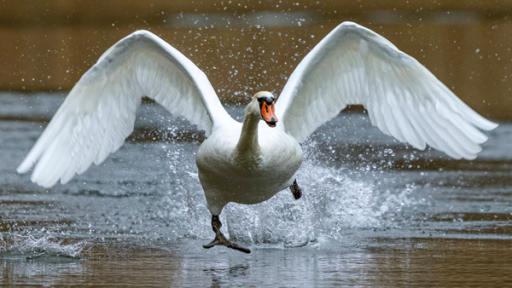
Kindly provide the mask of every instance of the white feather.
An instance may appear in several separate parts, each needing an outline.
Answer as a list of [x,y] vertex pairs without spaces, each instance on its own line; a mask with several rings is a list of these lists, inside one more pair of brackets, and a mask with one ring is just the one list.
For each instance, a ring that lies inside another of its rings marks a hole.
[[428,145],[442,151],[455,158],[474,159],[481,149],[479,145],[487,140],[486,136],[477,129],[490,130],[496,128],[497,124],[485,119],[466,105],[428,70],[415,59],[401,51],[389,41],[371,30],[351,22],[344,22],[328,34],[300,63],[288,80],[277,102],[276,113],[281,119],[281,127],[299,141],[303,141],[318,127],[334,117],[348,104],[361,104],[366,107],[372,123],[385,133],[422,150]]
[[59,180],[63,183],[68,182],[74,175],[82,173],[93,163],[98,164],[104,161],[107,156],[121,147],[125,139],[133,131],[136,112],[143,96],[148,96],[166,108],[171,114],[182,116],[205,131],[207,135],[211,133],[214,127],[233,120],[225,111],[205,74],[187,58],[177,50],[149,31],[137,31],[121,40],[105,52],[94,66],[87,71],[73,88],[33,148],[18,168],[19,173],[27,172],[31,167],[36,166],[32,175],[32,181],[45,187],[51,187]]

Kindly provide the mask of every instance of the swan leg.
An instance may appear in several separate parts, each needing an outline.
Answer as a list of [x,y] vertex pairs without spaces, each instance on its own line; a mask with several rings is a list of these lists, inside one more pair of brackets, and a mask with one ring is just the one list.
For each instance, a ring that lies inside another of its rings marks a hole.
[[226,246],[226,247],[246,253],[251,253],[251,250],[242,246],[241,246],[236,243],[232,242],[225,237],[222,233],[220,229],[222,225],[218,216],[219,215],[212,215],[212,228],[216,235],[214,240],[207,244],[203,245],[203,248],[208,249],[218,245]]
[[300,199],[302,195],[302,190],[298,184],[296,179],[295,179],[292,185],[289,187],[295,199],[296,200]]

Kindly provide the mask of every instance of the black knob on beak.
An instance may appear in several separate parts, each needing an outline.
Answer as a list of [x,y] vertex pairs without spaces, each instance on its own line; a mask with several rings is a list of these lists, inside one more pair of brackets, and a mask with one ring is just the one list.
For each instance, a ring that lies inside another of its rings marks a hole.
[[267,121],[267,124],[271,127],[275,127],[277,122],[277,118],[276,120],[273,116],[270,120],[271,121]]

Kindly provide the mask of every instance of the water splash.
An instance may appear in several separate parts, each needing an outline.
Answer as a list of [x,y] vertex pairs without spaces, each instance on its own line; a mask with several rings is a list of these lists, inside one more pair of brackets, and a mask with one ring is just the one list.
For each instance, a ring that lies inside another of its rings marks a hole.
[[[324,237],[332,239],[342,239],[349,229],[370,229],[387,227],[403,220],[400,216],[402,211],[417,204],[411,195],[416,188],[412,185],[397,188],[383,185],[377,181],[381,176],[378,170],[359,172],[349,168],[337,168],[323,158],[319,161],[315,154],[318,149],[310,149],[317,144],[313,142],[305,147],[305,161],[298,173],[297,178],[304,192],[302,198],[296,201],[289,190],[282,191],[264,203],[253,205],[228,204],[221,215],[221,219],[224,224],[223,230],[239,242],[263,244],[276,244],[288,247],[303,246]],[[167,177],[169,193],[154,207],[154,217],[165,224],[169,240],[183,238],[208,239],[213,236],[210,225],[210,215],[207,209],[202,189],[197,178],[197,171],[194,164],[194,148],[175,143],[167,152],[165,161],[172,177]],[[164,231],[158,230],[159,235]]]
[[31,235],[10,234],[12,235],[0,235],[0,252],[5,253],[7,252],[25,255],[27,258],[31,258],[43,256],[60,256],[74,258],[79,258],[87,244],[87,241],[83,240],[72,243],[68,243],[64,240],[61,240],[49,235],[38,237]]
[[400,191],[382,191],[371,183],[351,179],[351,173],[345,169],[340,169],[320,166],[311,161],[305,163],[297,176],[304,191],[302,199],[294,201],[291,192],[283,191],[270,200],[260,204],[250,206],[232,204],[228,205],[224,211],[230,236],[241,241],[257,243],[281,243],[287,247],[303,246],[311,242],[316,242],[319,237],[326,237],[337,240],[342,239],[346,233],[347,229],[361,229],[382,228],[392,225],[396,217],[403,209],[415,205],[415,201],[409,197],[414,190],[414,186],[408,186]]

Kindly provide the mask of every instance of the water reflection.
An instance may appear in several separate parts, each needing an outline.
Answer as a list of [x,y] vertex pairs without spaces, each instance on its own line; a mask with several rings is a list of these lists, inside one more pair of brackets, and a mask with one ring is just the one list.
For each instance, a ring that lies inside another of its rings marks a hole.
[[[90,250],[82,260],[46,257],[35,260],[4,256],[0,259],[2,285],[7,286],[11,284],[56,286],[73,284],[78,285],[83,284],[95,286],[115,284],[121,286],[225,287],[230,286],[259,287],[278,284],[280,287],[317,286],[329,287],[350,286],[378,287],[391,286],[426,286],[447,287],[471,285],[478,286],[495,286],[506,285],[512,271],[509,259],[512,255],[511,242],[491,240],[418,239],[375,239],[365,248],[336,245],[329,249],[256,249],[254,255],[246,257],[226,251],[207,252],[191,247],[190,243],[175,244],[171,250],[164,249],[111,246],[107,248],[99,246]],[[355,237],[352,241],[362,241]]]

